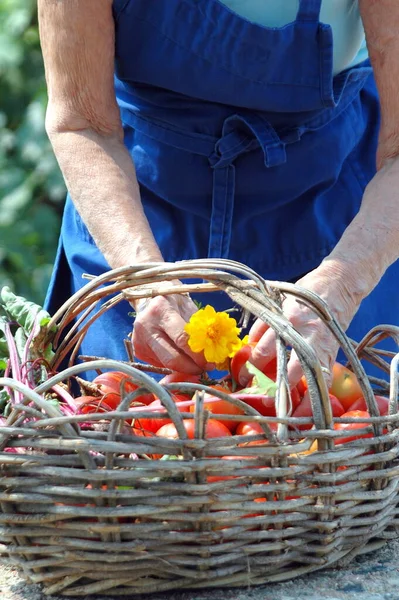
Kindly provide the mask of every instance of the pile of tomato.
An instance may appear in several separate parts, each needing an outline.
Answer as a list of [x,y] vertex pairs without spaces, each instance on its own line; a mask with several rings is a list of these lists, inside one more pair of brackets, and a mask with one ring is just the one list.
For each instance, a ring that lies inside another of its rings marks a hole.
[[[177,389],[188,390],[182,384],[206,384],[206,393],[200,396],[204,409],[207,413],[203,435],[206,439],[239,436],[238,448],[270,444],[261,423],[245,417],[246,412],[235,399],[256,409],[261,416],[276,417],[275,399],[272,394],[254,393],[257,388],[251,380],[245,389],[238,384],[240,372],[250,356],[251,347],[243,346],[230,362],[229,374],[218,380],[210,380],[207,375],[197,376],[174,372],[167,375],[159,382],[169,393],[178,410],[182,413],[191,413],[192,418],[183,418],[183,424],[188,438],[195,438],[197,420],[193,417],[199,400],[195,391],[172,391]],[[95,378],[90,387],[94,395],[75,398],[78,414],[87,415],[88,424],[92,413],[106,413],[120,409],[121,403],[128,394],[133,394],[134,399],[125,409],[132,417],[124,416],[124,432],[129,431],[133,436],[155,437],[166,439],[179,439],[179,434],[161,401],[148,391],[139,390],[137,385],[121,371],[103,372]],[[206,478],[207,484],[234,486],[250,492],[248,496],[253,502],[253,508],[246,504],[242,509],[241,519],[251,519],[245,522],[249,530],[264,525],[264,516],[271,508],[263,502],[292,500],[294,511],[296,500],[302,496],[296,495],[298,481],[286,479],[283,485],[290,491],[282,493],[272,491],[272,481],[268,475],[270,464],[268,459],[263,460],[253,448],[220,457],[224,467],[212,465],[207,472]],[[368,423],[363,420],[370,417],[360,385],[353,372],[337,362],[333,369],[332,384],[329,391],[333,417],[352,418],[352,423],[335,423],[334,429],[343,432],[333,439],[336,446],[373,435]],[[302,423],[288,426],[294,434],[293,443],[303,437],[301,432],[313,428],[312,407],[306,381],[303,377],[298,385],[291,389],[290,400],[290,417],[302,417]],[[276,381],[277,364],[275,359],[264,368],[263,373],[272,384]],[[212,528],[221,531],[232,524],[225,521],[222,512],[218,511],[217,519]],[[381,416],[388,414],[388,398],[375,396]],[[309,449],[290,456],[298,456],[312,453],[318,449],[317,442],[313,442]],[[177,458],[160,454],[145,454],[145,459]],[[272,432],[277,430],[277,422],[270,420],[268,424]],[[346,466],[341,464],[336,470],[346,470]],[[365,448],[365,453],[373,452],[371,448]],[[224,398],[217,397],[219,392],[225,394]],[[287,511],[286,505],[279,510]],[[309,484],[309,489],[315,486]]]
[[[159,382],[163,387],[169,384],[188,383],[206,384],[208,389],[204,397],[203,409],[219,417],[206,419],[204,438],[217,438],[234,435],[264,435],[264,430],[259,423],[241,418],[232,419],[228,417],[245,415],[245,411],[231,401],[217,397],[212,390],[218,390],[253,407],[263,416],[276,417],[275,398],[261,393],[251,393],[251,385],[243,389],[238,385],[239,373],[250,356],[252,346],[244,345],[230,361],[230,374],[217,381],[208,379],[206,374],[202,376],[190,375],[174,372],[167,375]],[[371,433],[356,434],[356,429],[363,429],[368,425],[362,420],[370,417],[361,387],[354,373],[339,363],[334,363],[332,384],[329,391],[333,417],[356,418],[356,423],[336,423],[334,428],[345,433],[345,436],[335,438],[336,445],[348,442],[361,437],[372,437]],[[153,436],[175,439],[179,437],[176,428],[159,399],[155,398],[153,394],[147,392],[137,396],[131,406],[132,418],[126,420],[134,435]],[[139,389],[123,372],[112,371],[98,375],[93,382],[97,395],[80,397],[75,399],[80,413],[107,412],[118,409],[122,396]],[[312,428],[312,408],[305,378],[302,378],[298,385],[291,390],[291,417],[308,417],[308,423],[291,426],[290,429],[307,430]],[[171,394],[178,410],[183,413],[193,413],[195,409],[195,401],[192,393],[172,392]],[[264,368],[263,373],[272,381],[276,379],[276,360],[274,359]],[[375,396],[381,416],[388,414],[388,399],[381,396]],[[195,438],[195,422],[192,418],[183,420],[188,438]],[[140,417],[140,406],[154,412],[154,417]],[[274,423],[268,423],[273,430],[278,426]],[[265,443],[265,437],[263,441],[254,443]]]

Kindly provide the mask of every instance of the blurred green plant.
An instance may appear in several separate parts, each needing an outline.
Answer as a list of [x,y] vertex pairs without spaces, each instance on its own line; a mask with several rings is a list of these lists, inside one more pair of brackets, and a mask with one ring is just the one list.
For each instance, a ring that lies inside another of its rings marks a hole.
[[0,0],[0,286],[9,285],[16,293],[24,296],[35,302],[42,303],[48,283],[55,254],[65,193],[64,184],[44,128],[47,97],[37,23],[36,0]]

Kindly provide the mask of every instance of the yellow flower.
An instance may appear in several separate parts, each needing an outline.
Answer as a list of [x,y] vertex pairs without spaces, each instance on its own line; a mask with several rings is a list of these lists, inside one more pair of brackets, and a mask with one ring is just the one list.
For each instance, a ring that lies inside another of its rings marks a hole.
[[225,312],[216,312],[212,306],[207,305],[205,308],[199,310],[191,316],[190,321],[185,325],[185,330],[189,337],[188,343],[190,348],[193,352],[204,352],[205,359],[209,362],[219,364],[223,363],[228,357],[234,354],[238,345],[242,346],[239,336],[240,330],[237,326],[236,320],[232,318]]
[[249,339],[249,335],[245,335],[243,339],[238,338],[237,343],[233,346],[232,351],[232,353],[228,356],[233,357],[244,345],[248,344]]
[[247,334],[243,339],[238,338],[236,344],[235,342],[232,346],[232,350],[226,359],[221,363],[217,363],[216,366],[217,369],[223,371],[229,370],[230,366],[230,363],[229,358],[232,358],[242,347],[248,343],[249,337]]
[[230,362],[228,356],[222,363],[218,363],[215,365],[217,370],[222,371],[229,371],[230,366]]

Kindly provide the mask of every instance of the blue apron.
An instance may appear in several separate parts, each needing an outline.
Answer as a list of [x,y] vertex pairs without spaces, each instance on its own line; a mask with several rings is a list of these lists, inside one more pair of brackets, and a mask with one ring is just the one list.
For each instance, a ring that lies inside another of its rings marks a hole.
[[[347,225],[358,212],[365,186],[374,175],[379,122],[378,96],[368,61],[333,78],[332,29],[319,21],[321,0],[300,0],[296,21],[279,28],[269,28],[246,21],[217,0],[113,0],[116,32],[115,86],[126,142],[135,165],[145,212],[166,261],[224,256],[247,264],[266,278],[293,281],[318,266],[336,245]],[[46,303],[51,312],[84,284],[82,273],[100,274],[109,268],[68,197],[55,269]],[[398,264],[388,271],[374,292],[364,301],[348,332],[358,340],[372,327],[384,322],[398,325]],[[102,317],[89,331],[81,352],[126,359],[122,340],[131,330],[130,306],[125,302]],[[200,298],[220,309],[230,305],[220,294]]]

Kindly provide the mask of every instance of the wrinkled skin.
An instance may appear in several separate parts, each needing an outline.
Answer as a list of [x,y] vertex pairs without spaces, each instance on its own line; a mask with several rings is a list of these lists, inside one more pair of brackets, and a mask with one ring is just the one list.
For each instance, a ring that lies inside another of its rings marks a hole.
[[198,374],[208,369],[212,369],[214,365],[209,365],[202,354],[192,352],[188,346],[188,335],[184,331],[184,327],[192,315],[198,308],[187,294],[175,294],[177,295],[160,296],[136,302],[135,307],[137,314],[134,327],[132,340],[135,356],[139,359],[156,366],[166,367],[176,371],[192,374]]
[[[329,372],[332,368],[339,348],[336,340],[328,328],[312,310],[304,304],[297,302],[293,296],[287,296],[283,304],[284,314],[295,328],[310,345],[319,359],[322,367],[328,370],[324,372],[327,384],[331,383],[331,376]],[[357,300],[350,292],[350,283],[347,278],[343,279],[336,276],[330,266],[322,264],[321,266],[308,274],[297,282],[298,285],[317,294],[327,303],[335,317],[343,328],[346,329],[359,307]],[[250,331],[249,338],[259,340],[251,355],[250,360],[255,366],[262,370],[275,355],[276,351],[274,331],[268,327],[263,321],[257,320]],[[288,366],[288,375],[291,386],[295,386],[304,375],[296,353],[292,351]],[[240,383],[244,383],[248,380],[245,367],[240,375]]]
[[[399,217],[397,191],[399,187],[399,158],[387,162],[370,183],[365,192],[359,213],[348,227],[333,252],[314,270],[301,279],[297,284],[319,295],[327,304],[332,313],[344,330],[348,328],[362,301],[375,287],[386,270],[399,256]],[[195,304],[186,296],[170,296],[166,298],[158,297],[150,300],[143,310],[139,310],[134,332],[133,341],[137,356],[152,363],[190,373],[198,373],[204,368],[210,368],[202,356],[192,353],[187,346],[187,336],[183,330],[185,323],[196,309]],[[327,384],[331,382],[331,370],[338,351],[338,345],[325,324],[308,308],[288,295],[282,307],[285,315],[307,342],[311,345],[322,366]],[[273,331],[267,330],[265,324],[258,320],[251,329],[250,339],[259,341],[251,356],[251,361],[261,370],[275,355],[275,337]],[[293,352],[288,367],[290,385],[294,386],[300,380],[302,372],[298,359]],[[240,383],[245,383],[248,378],[244,367],[240,375]]]

